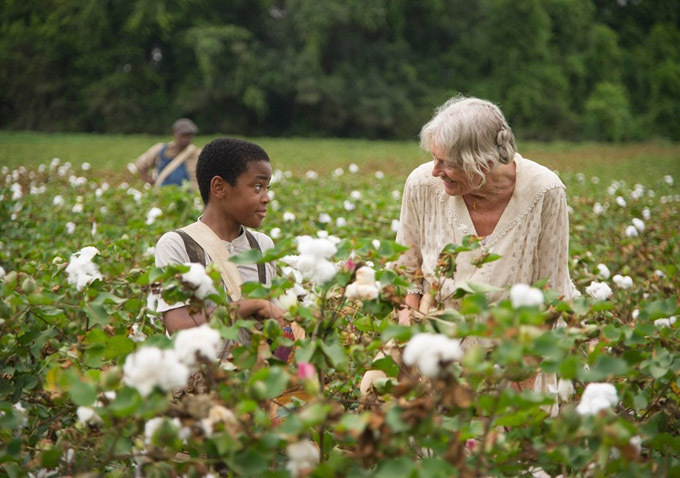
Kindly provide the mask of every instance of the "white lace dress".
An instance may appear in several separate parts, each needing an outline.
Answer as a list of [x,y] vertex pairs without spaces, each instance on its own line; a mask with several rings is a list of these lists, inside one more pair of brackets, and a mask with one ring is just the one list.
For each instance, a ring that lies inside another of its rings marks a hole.
[[[548,169],[517,154],[514,159],[516,166],[516,184],[513,194],[494,231],[483,239],[481,249],[458,255],[457,269],[453,277],[443,281],[441,297],[446,297],[464,282],[471,281],[501,287],[503,291],[490,294],[489,299],[493,301],[507,296],[509,286],[518,283],[531,284],[540,279],[548,279],[549,286],[569,300],[578,294],[569,276],[568,261],[569,222],[564,184]],[[462,196],[450,196],[445,192],[442,180],[431,175],[433,163],[429,162],[418,167],[408,177],[403,195],[397,242],[411,248],[401,256],[397,264],[403,266],[412,283],[412,292],[427,293],[435,280],[435,269],[439,255],[444,246],[450,243],[461,244],[465,235],[477,234]],[[500,259],[477,268],[470,263],[487,250],[503,256]],[[420,269],[423,279],[416,278]]]
[[[518,283],[532,284],[540,279],[548,279],[549,286],[568,300],[579,295],[570,278],[568,264],[569,221],[564,183],[547,168],[516,154],[514,161],[516,165],[516,182],[513,194],[494,231],[482,240],[481,249],[459,254],[456,271],[453,276],[442,281],[434,275],[440,251],[449,243],[461,245],[464,235],[477,234],[462,196],[450,196],[445,192],[442,179],[432,176],[433,162],[425,163],[414,170],[407,179],[403,196],[397,243],[411,247],[398,259],[397,266],[403,266],[412,284],[411,293],[429,293],[432,283],[441,282],[439,297],[445,299],[466,281],[488,284],[503,289],[489,294],[489,301],[495,301],[507,297],[511,285]],[[538,373],[534,385],[534,391],[556,393],[557,380],[554,374]],[[500,259],[477,268],[470,262],[487,251],[502,255]],[[468,336],[461,346],[466,349],[476,344],[488,346],[490,342]],[[445,307],[455,307],[455,301],[444,300]],[[556,413],[558,407],[552,407],[550,414]]]

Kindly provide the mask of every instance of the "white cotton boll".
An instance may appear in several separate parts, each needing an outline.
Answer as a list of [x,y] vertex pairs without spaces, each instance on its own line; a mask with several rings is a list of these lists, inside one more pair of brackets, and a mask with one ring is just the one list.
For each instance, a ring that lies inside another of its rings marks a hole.
[[634,225],[631,225],[627,226],[624,232],[625,236],[630,238],[633,237],[638,237],[639,233],[638,234],[638,229],[633,226]]
[[126,167],[127,167],[127,169],[131,174],[136,175],[138,172],[138,170],[135,164],[133,163],[128,163]]
[[94,238],[96,236],[97,230],[97,223],[95,222],[92,223],[91,232],[91,236]]
[[510,292],[510,296],[513,308],[518,308],[524,306],[532,307],[542,305],[544,299],[542,291],[529,285],[520,283],[512,286]]
[[162,425],[164,421],[168,421],[179,433],[181,427],[181,423],[178,418],[170,419],[163,417],[156,417],[147,421],[145,425],[145,443],[148,445],[152,444],[152,440],[155,433],[158,428]]
[[674,180],[672,176],[668,175],[665,175],[663,178],[664,182],[668,185],[671,186],[674,184]]
[[281,229],[277,227],[273,228],[272,228],[270,232],[270,235],[272,239],[277,239],[281,237]]
[[128,334],[128,338],[132,340],[133,342],[140,343],[145,341],[147,337],[139,328],[139,324],[133,324],[132,327],[132,333]]
[[142,198],[143,194],[143,193],[133,188],[128,188],[127,190],[127,194],[133,196],[133,198],[136,202],[140,202]]
[[359,171],[359,167],[356,164],[352,163],[348,166],[348,169],[350,173],[355,174]]
[[81,169],[84,171],[89,171],[91,168],[91,164],[88,162],[83,162],[81,165]]
[[145,257],[149,257],[154,256],[155,252],[155,248],[154,246],[150,246],[148,247],[147,247],[143,254]]
[[608,267],[604,264],[601,263],[596,266],[598,271],[598,275],[604,279],[608,279],[610,276],[610,271]]
[[633,281],[631,277],[629,276],[622,276],[618,274],[616,274],[612,279],[615,284],[620,288],[624,289],[628,289],[632,287],[633,285]]
[[337,271],[336,267],[333,263],[323,260],[318,263],[313,272],[309,277],[309,279],[318,284],[323,284],[328,282],[336,275]]
[[21,199],[23,195],[21,185],[17,183],[15,183],[10,186],[10,189],[12,193],[12,200],[16,201],[17,200]]
[[557,386],[557,392],[560,398],[565,403],[575,392],[572,380],[568,380],[560,379]]
[[638,309],[634,309],[631,313],[631,317],[634,321],[635,320],[639,317],[640,310]]
[[668,318],[661,318],[654,321],[654,325],[658,327],[669,327],[676,322],[676,316],[672,316]]
[[6,274],[6,273],[5,269],[1,266],[0,267],[0,279],[2,279]]
[[185,386],[190,374],[189,368],[179,360],[174,350],[162,350],[156,347],[142,347],[127,357],[123,368],[123,380],[126,385],[136,388],[141,395],[145,397],[149,395],[156,385],[166,391]]
[[618,403],[618,395],[615,387],[608,383],[590,383],[587,386],[576,409],[579,414],[584,415],[591,415],[596,414],[601,410],[610,408]]
[[448,366],[451,362],[460,360],[463,355],[459,340],[449,338],[440,334],[421,333],[411,338],[404,351],[403,356],[404,363],[409,366],[416,365],[421,374],[431,378],[439,376]]
[[59,165],[61,161],[60,158],[55,157],[55,158],[52,159],[50,163],[50,168],[54,169],[55,168]]
[[345,227],[347,224],[347,222],[345,218],[343,217],[338,217],[336,220],[336,227]]
[[657,277],[662,278],[666,277],[666,274],[662,271],[658,269],[657,268],[654,272],[654,275]]
[[362,198],[362,194],[361,192],[357,190],[353,190],[350,194],[350,197],[355,200],[359,200]]
[[343,175],[344,174],[344,170],[341,168],[336,168],[333,172],[333,176],[338,177]]
[[398,219],[393,219],[391,223],[391,231],[395,233],[398,231],[400,222],[399,221]]
[[603,301],[609,298],[613,293],[609,285],[603,282],[599,282],[593,281],[585,290],[588,295],[594,299],[598,301]]
[[283,309],[288,310],[293,307],[297,305],[298,299],[294,288],[289,289],[283,294],[278,297],[278,301],[280,305]]
[[324,230],[318,230],[316,233],[318,238],[324,238],[324,239],[329,237],[329,235],[328,231]]
[[604,207],[598,202],[596,202],[593,207],[593,213],[597,215],[601,215],[604,211]]
[[616,204],[621,207],[626,207],[627,205],[626,201],[625,200],[622,196],[617,196],[616,199]]
[[309,440],[304,440],[291,444],[286,449],[289,461],[285,466],[294,478],[305,476],[315,469],[320,462],[320,456],[319,449]]
[[305,174],[305,176],[307,179],[314,180],[318,178],[318,173],[312,170],[308,170]]
[[85,425],[89,424],[96,425],[102,423],[101,419],[92,408],[80,406],[77,410],[77,414],[79,421]]
[[332,223],[332,219],[330,215],[326,213],[321,213],[320,212],[318,221],[325,224],[328,223]]
[[343,202],[343,206],[345,210],[350,211],[354,210],[356,207],[356,205],[351,202],[352,201],[346,200]]
[[283,221],[288,222],[290,222],[295,221],[296,217],[295,214],[289,211],[287,211],[283,213]]
[[182,280],[195,287],[195,293],[198,298],[204,299],[209,295],[217,293],[214,287],[212,279],[207,274],[203,265],[196,263],[189,263],[190,269],[189,271],[182,274]]
[[53,199],[53,205],[59,207],[63,205],[65,201],[64,202],[64,198],[60,195],[56,195]]
[[298,236],[296,240],[298,244],[298,251],[300,255],[308,255],[323,258],[328,258],[332,256],[337,252],[337,248],[330,240],[324,239],[315,239],[309,236]]
[[68,283],[75,286],[77,290],[81,290],[92,282],[97,279],[102,280],[103,278],[96,264],[92,262],[92,258],[99,252],[94,246],[88,246],[71,255],[69,263],[65,270],[68,276],[67,279]]
[[157,207],[152,207],[147,213],[146,217],[146,221],[145,223],[146,225],[150,225],[154,223],[157,218],[163,214],[162,210]]
[[176,335],[174,349],[179,360],[190,368],[198,366],[196,354],[211,362],[216,362],[220,351],[222,341],[219,332],[211,327],[207,323],[202,325],[179,331]]
[[370,267],[366,266],[361,266],[356,272],[356,282],[363,284],[375,284],[375,274],[376,274],[375,270]]
[[645,229],[645,222],[638,218],[633,218],[632,221],[633,226],[640,232],[643,232]]
[[380,180],[384,178],[384,173],[381,171],[376,171],[375,173],[375,177]]
[[379,291],[375,284],[363,284],[355,282],[347,286],[345,293],[346,297],[350,299],[357,299],[363,301],[367,301],[374,300],[379,296]]
[[644,220],[649,221],[651,217],[651,212],[649,208],[644,208],[642,211],[642,215]]
[[379,240],[377,239],[373,239],[371,242],[372,246],[377,250],[379,249],[381,244]]
[[395,200],[399,200],[401,197],[401,192],[397,190],[393,190],[391,193],[392,198]]

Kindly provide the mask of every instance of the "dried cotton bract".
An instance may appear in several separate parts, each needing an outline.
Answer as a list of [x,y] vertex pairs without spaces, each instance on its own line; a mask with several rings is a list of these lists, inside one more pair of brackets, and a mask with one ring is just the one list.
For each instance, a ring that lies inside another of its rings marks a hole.
[[460,360],[463,354],[460,344],[460,340],[452,339],[440,334],[421,333],[414,336],[408,343],[404,350],[403,357],[404,363],[409,366],[416,365],[419,371],[424,375],[431,378],[437,377],[445,371],[452,362]]
[[92,282],[97,279],[101,280],[103,278],[96,264],[92,262],[92,258],[100,252],[94,246],[87,246],[70,256],[69,264],[66,268],[67,278],[68,283],[75,286],[77,290],[81,290]]
[[199,299],[204,299],[209,295],[217,293],[212,280],[207,274],[203,265],[198,263],[191,263],[189,264],[185,264],[190,266],[190,270],[187,272],[182,274],[182,280],[195,287],[195,294]]
[[510,297],[513,308],[518,308],[524,306],[532,307],[542,305],[544,299],[542,291],[538,289],[522,283],[512,285],[510,292]]
[[616,388],[612,385],[608,383],[590,383],[587,386],[576,409],[579,414],[584,415],[593,415],[602,410],[610,408],[618,403],[618,398]]
[[363,301],[368,301],[376,299],[378,296],[379,291],[375,279],[375,272],[371,267],[363,266],[356,271],[356,281],[346,286],[345,294],[348,299],[357,299]]

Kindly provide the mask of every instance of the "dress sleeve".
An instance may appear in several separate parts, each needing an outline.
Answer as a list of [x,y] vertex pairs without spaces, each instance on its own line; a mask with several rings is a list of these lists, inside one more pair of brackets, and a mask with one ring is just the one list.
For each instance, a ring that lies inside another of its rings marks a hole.
[[561,187],[554,187],[545,193],[541,215],[541,230],[539,235],[537,251],[537,265],[534,271],[533,280],[548,279],[551,288],[564,296],[565,301],[580,295],[571,281],[569,271],[569,217],[565,189]]
[[407,277],[411,283],[410,293],[423,294],[423,283],[420,271],[422,265],[421,232],[421,216],[424,212],[420,199],[419,189],[413,173],[406,182],[402,198],[402,202],[399,225],[397,233],[396,242],[402,245],[409,247],[409,249],[403,253],[397,261],[396,265],[402,267]]

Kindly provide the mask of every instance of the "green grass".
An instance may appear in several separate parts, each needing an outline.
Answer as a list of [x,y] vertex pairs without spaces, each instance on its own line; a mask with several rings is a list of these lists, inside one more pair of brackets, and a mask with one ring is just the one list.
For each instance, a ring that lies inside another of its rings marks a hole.
[[[582,172],[587,175],[596,175],[604,179],[620,179],[631,181],[655,180],[668,173],[680,180],[680,144],[650,142],[620,145],[592,143],[569,143],[563,142],[545,143],[526,142],[518,144],[523,155],[555,170],[566,172]],[[377,141],[358,139],[282,138],[246,138],[261,145],[268,151],[274,167],[300,173],[310,169],[323,173],[355,162],[365,171],[380,170],[389,175],[404,177],[418,164],[428,159],[427,155],[419,150],[417,141]],[[127,164],[156,142],[170,140],[169,136],[133,135],[106,135],[75,133],[47,133],[20,131],[0,131],[0,164],[13,168],[22,165],[28,167],[49,162],[54,156],[77,165],[87,161],[97,169],[108,172],[124,171]],[[197,136],[195,143],[201,147],[216,136]]]

